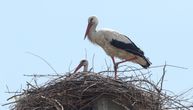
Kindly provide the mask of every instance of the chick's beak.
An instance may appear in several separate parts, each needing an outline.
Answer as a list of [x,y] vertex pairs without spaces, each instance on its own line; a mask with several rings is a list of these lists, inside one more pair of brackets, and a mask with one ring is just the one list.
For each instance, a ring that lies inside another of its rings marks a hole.
[[75,74],[83,65],[83,63],[80,63],[77,67],[74,72]]

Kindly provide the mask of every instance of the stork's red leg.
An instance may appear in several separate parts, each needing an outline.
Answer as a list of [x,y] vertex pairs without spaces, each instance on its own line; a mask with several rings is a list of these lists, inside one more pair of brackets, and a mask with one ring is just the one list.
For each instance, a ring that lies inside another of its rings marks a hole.
[[125,62],[130,61],[137,59],[137,57],[135,56],[131,58],[130,59],[121,61],[116,63],[116,65],[118,65]]
[[115,78],[116,80],[117,78],[117,71],[118,65],[115,61],[114,57],[111,57],[114,65]]
[[126,60],[121,61],[116,63],[114,57],[111,57],[114,65],[115,77],[116,80],[117,78],[117,73],[118,65],[125,62],[130,61],[137,59],[137,57],[135,56],[131,58]]
[[112,58],[114,63],[114,67],[115,75],[115,79],[117,79],[117,69],[119,64],[129,61],[135,60],[137,57],[135,56],[127,60],[125,60],[115,63],[114,58]]

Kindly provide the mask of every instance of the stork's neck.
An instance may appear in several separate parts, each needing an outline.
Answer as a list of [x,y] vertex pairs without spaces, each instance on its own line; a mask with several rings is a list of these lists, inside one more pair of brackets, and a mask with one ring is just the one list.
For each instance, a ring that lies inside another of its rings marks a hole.
[[88,70],[88,65],[84,65],[83,72],[87,72]]
[[93,24],[90,29],[88,33],[88,37],[91,42],[95,43],[95,40],[96,36],[95,38],[97,31],[96,30],[97,24]]

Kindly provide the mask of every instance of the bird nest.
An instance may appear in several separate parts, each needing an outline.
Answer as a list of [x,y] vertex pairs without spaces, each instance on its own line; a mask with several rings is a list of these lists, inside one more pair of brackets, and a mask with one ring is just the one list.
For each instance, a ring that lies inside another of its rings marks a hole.
[[187,108],[178,102],[165,94],[161,93],[161,88],[157,86],[152,82],[143,77],[144,78],[139,78],[139,76],[135,77],[131,77],[124,79],[115,80],[114,78],[106,76],[101,74],[89,72],[80,72],[78,73],[74,73],[67,76],[61,76],[51,81],[40,87],[36,87],[32,85],[30,89],[25,90],[22,94],[16,95],[20,97],[12,105],[12,110],[96,110],[95,105],[99,99],[103,98],[107,98],[115,104],[120,107],[124,110],[159,110]]

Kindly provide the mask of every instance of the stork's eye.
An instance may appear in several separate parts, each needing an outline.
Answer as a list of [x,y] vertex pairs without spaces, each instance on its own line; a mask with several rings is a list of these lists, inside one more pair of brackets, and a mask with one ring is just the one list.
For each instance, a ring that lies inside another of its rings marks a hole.
[[91,17],[90,22],[93,22],[93,18],[92,19]]

